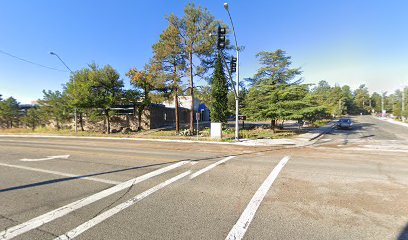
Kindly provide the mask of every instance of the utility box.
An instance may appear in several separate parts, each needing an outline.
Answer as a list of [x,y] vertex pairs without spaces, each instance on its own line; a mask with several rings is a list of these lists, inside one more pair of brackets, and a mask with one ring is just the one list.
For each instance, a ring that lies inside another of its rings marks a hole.
[[221,139],[222,137],[222,123],[211,123],[210,132],[211,130],[211,138],[217,139]]

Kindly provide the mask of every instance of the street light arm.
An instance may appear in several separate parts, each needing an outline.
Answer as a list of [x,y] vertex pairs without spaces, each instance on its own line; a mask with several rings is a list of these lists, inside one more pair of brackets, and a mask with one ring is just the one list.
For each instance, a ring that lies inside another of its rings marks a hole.
[[227,12],[229,16],[232,27],[234,38],[237,52],[238,50],[239,52],[239,49],[237,41],[236,34],[232,18],[228,8],[226,8]]
[[59,56],[59,55],[54,52],[50,52],[51,55],[55,55],[63,64],[72,74],[73,72],[65,63]]

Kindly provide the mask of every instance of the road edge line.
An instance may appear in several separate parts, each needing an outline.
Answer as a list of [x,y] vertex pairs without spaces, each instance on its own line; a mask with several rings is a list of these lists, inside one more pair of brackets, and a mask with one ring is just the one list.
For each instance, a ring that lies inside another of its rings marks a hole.
[[87,180],[105,183],[115,185],[120,184],[121,182],[110,180],[100,178],[92,177],[81,177],[81,175],[72,174],[68,173],[64,173],[62,172],[49,170],[37,168],[29,167],[25,166],[17,165],[10,164],[0,163],[0,166],[8,167],[13,168],[21,169],[31,171],[44,173],[62,176],[67,177],[69,177],[82,180]]

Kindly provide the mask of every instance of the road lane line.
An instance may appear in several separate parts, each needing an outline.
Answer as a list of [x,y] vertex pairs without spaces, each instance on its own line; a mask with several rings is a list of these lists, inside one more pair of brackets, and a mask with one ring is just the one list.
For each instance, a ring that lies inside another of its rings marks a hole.
[[69,155],[59,155],[55,156],[48,156],[44,158],[32,159],[24,158],[19,160],[22,161],[28,162],[43,161],[57,159],[67,159],[71,156]]
[[72,174],[55,171],[48,170],[36,168],[29,167],[17,165],[7,164],[0,163],[0,166],[4,166],[6,167],[22,169],[32,171],[45,173],[62,176],[75,178],[80,179],[88,180],[105,183],[111,184],[115,185],[121,183],[121,182],[104,179],[93,177],[82,177],[79,175]]
[[196,172],[190,176],[190,179],[193,179],[198,176],[204,173],[221,164],[226,162],[231,159],[235,157],[236,156],[231,156],[227,157],[208,166]]
[[161,174],[169,171],[186,164],[190,161],[183,161],[159,169],[119,184],[107,189],[97,193],[76,201],[39,216],[21,224],[8,228],[0,233],[0,240],[11,239],[19,235],[41,226],[74,211],[115,193],[130,187],[131,186]]
[[107,219],[127,208],[133,205],[142,200],[153,193],[173,183],[190,174],[191,170],[185,172],[163,182],[139,194],[125,202],[114,207],[100,214],[75,228],[60,236],[54,239],[57,240],[67,240],[72,239]]
[[277,177],[279,173],[283,168],[286,164],[290,158],[289,156],[285,156],[272,171],[270,174],[262,184],[257,191],[248,204],[246,208],[235,225],[233,227],[226,238],[226,240],[230,240],[234,239],[234,240],[243,238],[253,218],[263,199],[267,193],[274,181]]

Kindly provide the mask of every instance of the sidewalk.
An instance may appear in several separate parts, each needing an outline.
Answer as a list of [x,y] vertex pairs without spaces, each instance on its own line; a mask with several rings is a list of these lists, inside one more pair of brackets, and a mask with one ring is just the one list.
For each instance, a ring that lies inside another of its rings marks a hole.
[[326,125],[326,126],[311,130],[310,132],[299,135],[293,138],[271,139],[260,139],[254,140],[242,139],[241,142],[235,143],[233,143],[239,145],[252,146],[286,146],[284,145],[291,146],[305,146],[313,144],[318,138],[328,132],[333,128],[333,124],[330,123]]
[[381,117],[376,117],[377,119],[388,122],[394,124],[406,127],[408,127],[408,123],[405,123],[394,120],[389,118]]

